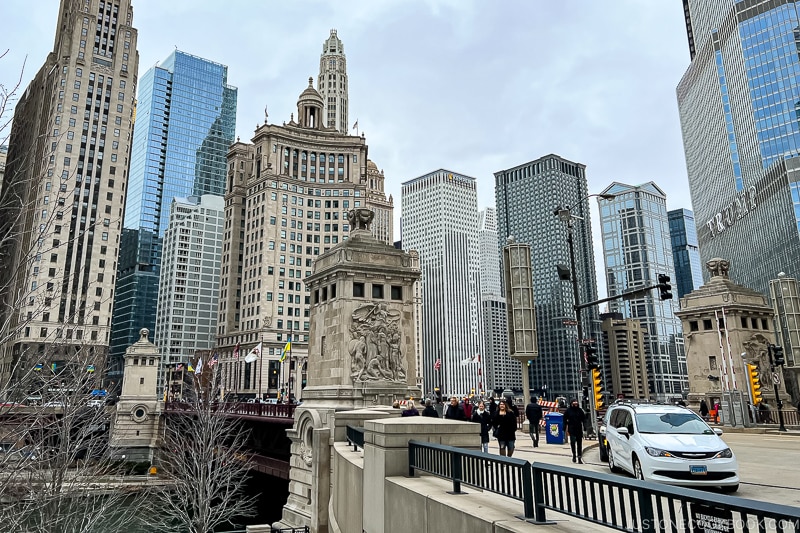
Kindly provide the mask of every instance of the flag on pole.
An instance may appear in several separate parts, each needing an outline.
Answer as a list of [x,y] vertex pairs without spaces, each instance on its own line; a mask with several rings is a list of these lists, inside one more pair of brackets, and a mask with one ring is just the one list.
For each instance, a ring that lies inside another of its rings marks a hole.
[[93,365],[87,365],[86,369],[87,373],[94,373],[95,371],[95,366]]
[[184,366],[183,363],[177,363],[175,369],[177,371],[182,371]]
[[209,369],[218,363],[218,354],[216,353],[214,353],[211,359],[208,364]]
[[36,371],[40,371],[43,369],[43,365],[42,363],[38,363],[34,365],[33,370]]
[[51,370],[54,374],[55,373],[57,368],[57,364],[56,363],[52,363],[51,366]]
[[287,341],[282,351],[281,356],[279,360],[279,362],[284,362],[284,361],[291,350],[291,341]]
[[358,127],[358,119],[357,119],[354,124],[352,128],[353,129],[357,129]]
[[438,371],[439,370],[441,369],[442,363],[440,358],[438,359],[437,359],[434,365],[434,369]]
[[251,363],[256,361],[261,354],[262,348],[262,342],[258,342],[260,343],[254,347],[247,355],[245,358],[245,363]]
[[234,359],[238,359],[240,354],[240,343],[237,343],[234,349],[233,353],[233,357]]
[[202,361],[202,356],[198,361],[197,365],[195,369],[195,374],[200,374],[202,371],[203,362]]
[[471,364],[479,364],[480,362],[480,355],[476,353],[473,357],[459,361],[461,365],[464,366]]
[[190,361],[187,366],[187,370],[189,373],[193,373],[194,371],[194,369]]

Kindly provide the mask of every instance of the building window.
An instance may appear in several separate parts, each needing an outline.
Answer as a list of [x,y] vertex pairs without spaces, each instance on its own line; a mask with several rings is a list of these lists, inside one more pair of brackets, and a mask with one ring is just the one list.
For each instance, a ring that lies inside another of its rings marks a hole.
[[365,287],[364,283],[360,282],[354,282],[353,285],[353,297],[364,297],[365,291]]
[[699,330],[698,323],[697,321],[690,321],[690,331],[697,331]]
[[393,286],[395,285],[391,286],[391,295],[390,295],[392,300],[402,300],[402,286]]
[[383,285],[376,284],[372,284],[372,298],[379,299],[383,299],[384,297],[384,289]]

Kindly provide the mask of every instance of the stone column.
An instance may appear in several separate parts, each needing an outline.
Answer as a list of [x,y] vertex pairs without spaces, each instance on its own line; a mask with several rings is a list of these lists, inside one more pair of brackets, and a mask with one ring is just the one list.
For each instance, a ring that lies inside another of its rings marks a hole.
[[384,533],[386,529],[385,516],[386,501],[384,484],[387,477],[408,476],[408,441],[417,440],[474,450],[480,450],[480,428],[478,424],[422,417],[407,417],[365,421],[364,471],[363,492],[363,530],[372,533]]

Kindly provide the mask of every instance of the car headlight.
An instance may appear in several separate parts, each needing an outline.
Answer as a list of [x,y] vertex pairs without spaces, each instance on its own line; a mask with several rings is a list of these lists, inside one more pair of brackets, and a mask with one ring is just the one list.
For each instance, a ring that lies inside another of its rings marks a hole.
[[733,456],[732,450],[730,448],[726,448],[715,455],[714,458],[732,458]]
[[669,452],[661,449],[650,447],[645,447],[646,452],[650,455],[656,457],[675,457]]

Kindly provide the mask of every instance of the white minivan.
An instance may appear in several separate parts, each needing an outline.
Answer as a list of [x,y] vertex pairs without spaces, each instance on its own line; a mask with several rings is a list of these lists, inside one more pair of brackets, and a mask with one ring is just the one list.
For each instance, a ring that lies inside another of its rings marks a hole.
[[720,437],[722,429],[713,429],[694,412],[686,407],[660,404],[627,402],[617,402],[610,407],[606,419],[605,437],[607,441],[608,463],[612,471],[625,470],[640,479],[684,486],[705,486],[718,487],[727,492],[735,492],[739,487],[738,463],[732,451]]

